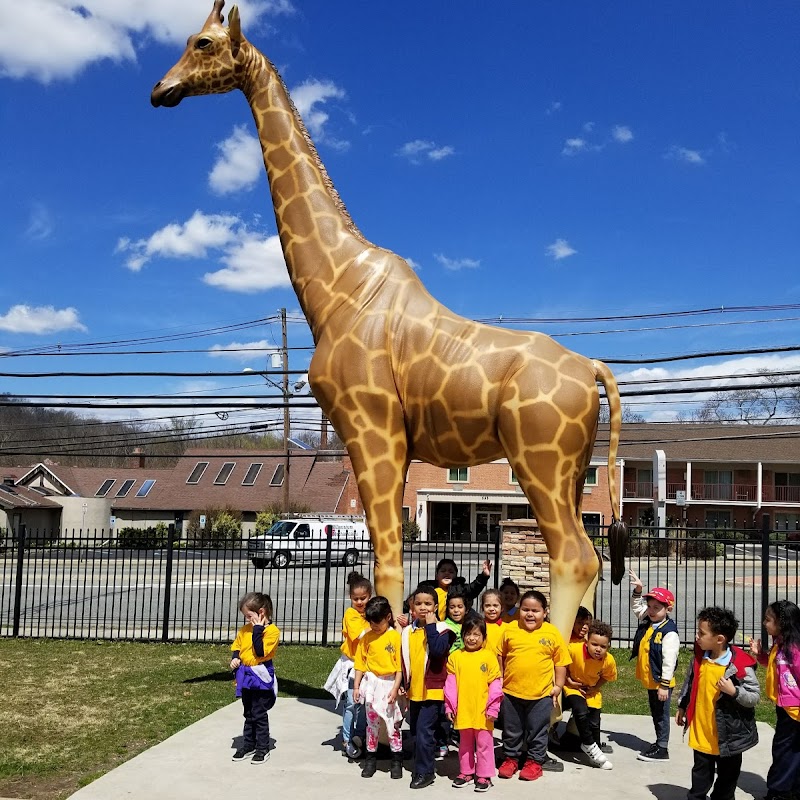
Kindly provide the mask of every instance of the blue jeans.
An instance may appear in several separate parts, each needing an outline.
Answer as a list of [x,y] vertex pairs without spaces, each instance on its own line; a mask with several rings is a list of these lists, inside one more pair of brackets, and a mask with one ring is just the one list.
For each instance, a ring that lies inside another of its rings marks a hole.
[[354,678],[352,676],[349,681],[348,690],[345,697],[342,719],[342,739],[344,744],[347,745],[353,736],[359,736],[364,742],[366,727],[366,720],[365,709],[363,703],[355,704],[353,697]]
[[668,697],[666,701],[662,701],[658,700],[658,690],[648,690],[648,697],[650,710],[654,725],[656,736],[656,743],[659,747],[668,748],[671,722],[671,699],[673,690],[671,687],[668,691]]

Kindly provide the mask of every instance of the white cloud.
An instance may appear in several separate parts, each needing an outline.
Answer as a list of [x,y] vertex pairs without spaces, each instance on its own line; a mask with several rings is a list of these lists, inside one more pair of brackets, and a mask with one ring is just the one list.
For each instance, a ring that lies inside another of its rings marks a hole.
[[248,342],[232,342],[222,345],[213,345],[209,351],[210,357],[231,359],[243,363],[256,361],[269,363],[270,355],[281,351],[267,340],[259,340]]
[[206,273],[202,279],[208,285],[234,292],[252,293],[290,285],[289,279],[278,235],[266,236],[250,231],[240,218],[232,215],[205,214],[198,209],[186,223],[170,223],[147,238],[135,241],[125,238],[119,240],[115,252],[127,254],[126,267],[137,273],[147,262],[156,257],[178,259],[185,258],[206,259],[211,251],[219,251],[219,261],[226,266],[222,269]]
[[238,217],[227,215],[206,215],[198,209],[188,221],[182,224],[172,223],[157,231],[148,238],[135,241],[125,238],[119,240],[115,252],[130,253],[125,264],[131,271],[138,272],[152,258],[158,256],[169,258],[202,258],[206,256],[208,249],[222,248],[235,240],[242,225]]
[[573,155],[586,150],[587,146],[586,140],[580,137],[574,137],[566,140],[563,148],[561,152],[564,155]]
[[406,263],[416,272],[420,272],[422,268],[420,264],[414,260],[410,258],[405,258]]
[[438,263],[446,269],[452,271],[458,271],[464,269],[476,269],[480,267],[480,261],[468,258],[452,259],[442,254],[434,254],[434,257]]
[[331,138],[326,134],[325,125],[329,119],[329,115],[318,106],[332,99],[343,99],[346,95],[344,90],[338,87],[333,82],[310,79],[289,91],[297,109],[311,134],[317,141],[340,150],[350,147],[348,142]]
[[705,159],[699,151],[674,145],[667,150],[665,158],[695,165],[702,165],[706,163]]
[[49,238],[54,229],[54,222],[50,212],[42,203],[33,203],[25,232],[25,237],[31,240],[40,241]]
[[406,158],[413,164],[418,164],[425,160],[435,161],[439,161],[456,153],[454,149],[451,145],[440,146],[433,142],[418,139],[406,143],[398,149],[396,154]]
[[35,307],[22,304],[11,307],[7,313],[0,316],[0,329],[11,333],[46,334],[69,330],[87,331],[87,329],[80,321],[78,311],[74,308],[56,309],[52,306],[45,306]]
[[545,111],[545,116],[550,116],[557,112],[561,110],[563,104],[559,101],[555,101],[551,103]]
[[556,260],[560,260],[576,254],[578,251],[571,247],[567,240],[559,238],[545,248],[545,252]]
[[226,264],[226,268],[204,274],[203,281],[208,285],[231,291],[245,293],[253,293],[279,287],[288,287],[290,282],[279,238],[276,234],[265,238],[250,235],[246,235],[232,246],[221,260]]
[[[117,62],[136,60],[136,50],[140,42],[147,44],[154,39],[158,42],[183,45],[188,35],[200,29],[210,8],[201,11],[195,0],[72,0],[25,0],[14,5],[13,12],[7,11],[5,23],[0,28],[0,76],[19,78],[31,77],[43,83],[74,77],[92,63],[106,59]],[[264,15],[290,14],[294,10],[289,0],[239,0],[241,18],[247,26],[253,29]]]
[[633,133],[630,127],[623,125],[615,125],[612,129],[612,136],[615,141],[621,143],[628,143],[634,139]]
[[222,195],[241,190],[251,190],[264,172],[261,146],[258,138],[249,133],[244,126],[236,126],[228,138],[216,144],[220,154],[209,175],[209,184],[212,191]]

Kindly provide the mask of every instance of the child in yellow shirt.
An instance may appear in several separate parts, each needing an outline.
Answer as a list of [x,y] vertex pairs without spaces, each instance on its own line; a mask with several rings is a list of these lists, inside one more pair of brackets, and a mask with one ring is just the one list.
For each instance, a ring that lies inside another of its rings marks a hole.
[[354,678],[354,658],[360,639],[371,629],[365,617],[365,607],[372,594],[372,586],[369,580],[356,571],[349,573],[347,580],[351,604],[344,614],[342,622],[342,636],[341,655],[328,676],[324,688],[332,694],[338,704],[343,699],[342,732],[343,754],[353,760],[359,759],[362,751],[366,725],[363,705],[355,703],[353,698]]
[[[572,719],[576,722],[581,749],[588,757],[593,766],[606,770],[612,769],[612,765],[600,748],[600,723],[602,703],[601,686],[618,678],[615,660],[608,651],[613,633],[611,626],[599,620],[593,620],[588,627],[587,639],[571,643],[568,648],[572,661],[568,668],[568,672],[564,687],[564,708],[572,710]],[[561,741],[561,746],[565,746],[566,735]]]
[[495,654],[486,646],[486,624],[481,618],[471,617],[464,622],[462,628],[463,648],[450,654],[447,665],[448,674],[444,691],[447,717],[459,733],[459,758],[460,772],[453,782],[453,788],[461,788],[474,781],[474,792],[486,792],[491,785],[491,780],[495,773],[493,727],[498,714],[503,694],[499,666]]
[[543,769],[550,771],[563,771],[563,764],[547,756],[548,732],[551,713],[562,691],[571,659],[566,646],[557,628],[545,620],[547,613],[547,600],[541,592],[533,590],[525,593],[520,600],[519,620],[505,627],[501,636],[498,651],[503,673],[503,743],[505,758],[498,772],[499,778],[510,778],[518,771],[520,756],[526,756],[519,779],[531,781],[541,777]]
[[507,623],[502,618],[503,606],[500,592],[496,589],[487,589],[481,597],[481,609],[486,626],[486,640],[485,647],[496,654],[498,645],[504,628]]
[[511,578],[505,577],[501,583],[499,589],[500,594],[503,604],[502,620],[507,623],[517,621],[519,617],[520,588]]
[[570,644],[577,642],[582,642],[586,640],[588,634],[589,626],[593,619],[592,613],[586,607],[580,606],[577,611],[570,638]]
[[760,699],[760,685],[755,673],[756,660],[743,650],[730,644],[738,628],[738,622],[731,611],[717,607],[709,607],[699,611],[694,656],[679,696],[676,723],[689,729],[689,745],[694,751],[694,763],[691,788],[686,800],[706,800],[710,789],[714,800],[733,800],[742,763],[742,753],[759,743],[754,709]]
[[365,616],[371,630],[360,639],[355,656],[355,671],[353,695],[355,703],[365,702],[366,712],[367,755],[361,775],[366,778],[373,777],[377,768],[376,756],[380,719],[385,721],[392,757],[390,774],[393,779],[402,779],[402,741],[400,731],[402,713],[397,702],[402,679],[400,648],[400,635],[394,628],[394,620],[389,602],[385,597],[375,596],[366,603]]
[[272,623],[273,605],[270,597],[264,593],[250,592],[240,599],[239,609],[245,620],[245,625],[240,628],[231,646],[232,654],[230,669],[235,670],[236,696],[242,699],[245,719],[242,746],[236,750],[233,756],[233,761],[242,761],[252,754],[251,764],[262,764],[269,759],[270,735],[268,711],[274,706],[278,691],[273,664],[273,659],[276,652],[280,635],[279,629]]

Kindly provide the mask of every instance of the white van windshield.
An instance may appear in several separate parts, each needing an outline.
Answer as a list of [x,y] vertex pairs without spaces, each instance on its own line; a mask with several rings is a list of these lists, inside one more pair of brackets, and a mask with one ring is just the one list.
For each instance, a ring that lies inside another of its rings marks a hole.
[[296,524],[297,523],[288,521],[278,521],[273,524],[267,532],[267,535],[276,536],[290,536],[294,529]]

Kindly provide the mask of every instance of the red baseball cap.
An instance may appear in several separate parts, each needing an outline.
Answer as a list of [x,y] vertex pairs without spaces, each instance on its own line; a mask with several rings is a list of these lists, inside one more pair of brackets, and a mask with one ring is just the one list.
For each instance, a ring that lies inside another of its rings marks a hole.
[[674,594],[666,588],[662,587],[655,587],[643,596],[646,597],[651,597],[667,606],[674,605],[675,599]]

